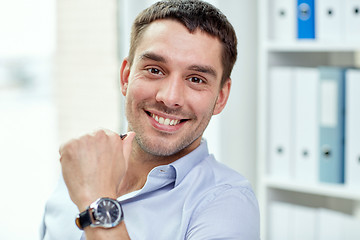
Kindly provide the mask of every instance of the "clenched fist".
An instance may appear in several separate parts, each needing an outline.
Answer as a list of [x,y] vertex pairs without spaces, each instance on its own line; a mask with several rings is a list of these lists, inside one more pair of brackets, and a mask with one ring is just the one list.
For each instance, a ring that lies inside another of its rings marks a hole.
[[63,176],[72,200],[78,207],[80,211],[84,210],[94,201],[98,198],[103,197],[117,198],[120,183],[126,171],[131,151],[132,143],[135,133],[129,132],[126,137],[122,140],[118,134],[109,130],[100,130],[90,134],[88,134],[76,139],[71,140],[60,147],[60,158]]

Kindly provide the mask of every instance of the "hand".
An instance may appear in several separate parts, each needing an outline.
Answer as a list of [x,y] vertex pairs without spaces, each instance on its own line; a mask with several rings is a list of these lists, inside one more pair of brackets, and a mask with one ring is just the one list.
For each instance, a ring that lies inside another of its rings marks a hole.
[[85,210],[92,202],[101,197],[117,198],[119,185],[126,171],[131,151],[132,143],[135,133],[129,132],[123,141],[118,134],[108,130],[100,130],[90,134],[85,135],[77,139],[74,139],[61,146],[59,150],[63,176],[72,200],[78,207],[80,211]]

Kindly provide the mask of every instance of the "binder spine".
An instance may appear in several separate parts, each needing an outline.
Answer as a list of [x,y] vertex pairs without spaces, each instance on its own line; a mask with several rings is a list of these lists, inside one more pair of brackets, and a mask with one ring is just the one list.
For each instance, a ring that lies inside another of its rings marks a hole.
[[298,39],[314,39],[315,37],[315,5],[314,0],[298,0],[297,3],[297,35]]
[[[320,68],[321,89],[321,99],[320,106],[322,113],[320,114],[328,116],[320,116],[320,127],[320,171],[319,176],[321,182],[336,183],[344,183],[344,161],[345,121],[345,72],[343,69],[331,68]],[[330,86],[335,86],[333,93],[323,97],[331,91]],[[323,111],[330,111],[329,115],[323,113]],[[332,118],[336,121],[331,120]]]

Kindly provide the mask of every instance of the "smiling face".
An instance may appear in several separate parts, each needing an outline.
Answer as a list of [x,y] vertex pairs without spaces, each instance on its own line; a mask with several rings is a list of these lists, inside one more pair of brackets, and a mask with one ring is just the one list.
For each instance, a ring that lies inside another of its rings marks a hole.
[[128,61],[124,60],[121,70],[121,80],[122,92],[126,99],[126,113],[128,121],[129,130],[136,132],[136,141],[143,151],[154,156],[170,156],[176,154],[185,155],[200,145],[201,137],[213,114],[219,114],[225,106],[229,94],[231,83],[230,78],[220,90],[220,83],[223,72],[221,61],[221,54],[222,48],[219,40],[199,30],[191,33],[181,24],[173,20],[157,20],[150,24],[145,31],[135,52],[134,59],[131,67]]

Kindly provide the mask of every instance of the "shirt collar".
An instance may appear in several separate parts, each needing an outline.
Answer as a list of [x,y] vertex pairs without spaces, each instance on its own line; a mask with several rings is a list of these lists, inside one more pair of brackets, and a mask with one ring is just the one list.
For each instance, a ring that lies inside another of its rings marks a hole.
[[208,148],[206,140],[202,139],[201,144],[194,150],[188,154],[172,163],[168,165],[171,166],[175,169],[176,175],[175,184],[175,188],[191,170],[194,167],[207,157],[209,155]]
[[147,180],[143,188],[137,191],[132,192],[123,196],[117,199],[120,201],[135,197],[161,188],[171,183],[174,183],[174,187],[176,187],[192,169],[209,155],[208,150],[207,144],[206,140],[202,139],[201,144],[194,150],[188,154],[181,158],[168,165],[161,165],[152,169],[148,175]]

